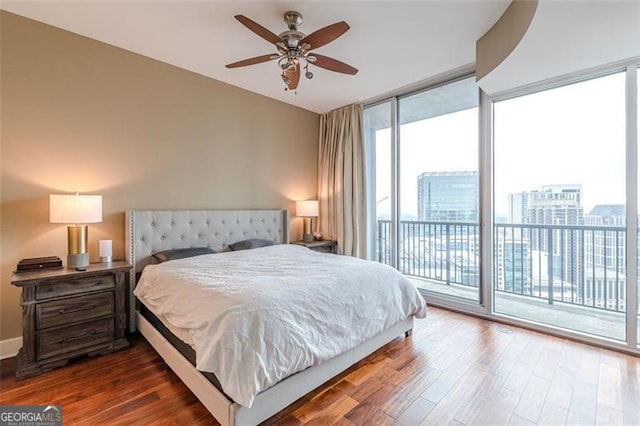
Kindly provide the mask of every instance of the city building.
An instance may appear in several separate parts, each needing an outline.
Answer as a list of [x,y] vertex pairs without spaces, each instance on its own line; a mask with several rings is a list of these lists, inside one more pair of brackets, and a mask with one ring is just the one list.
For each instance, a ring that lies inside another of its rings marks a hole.
[[453,172],[424,172],[418,176],[418,217],[419,221],[478,222],[478,173],[474,171],[455,171]]
[[585,236],[585,268],[596,271],[608,272],[610,277],[617,273],[624,273],[626,269],[625,253],[626,249],[626,210],[624,204],[614,205],[596,205],[585,217],[585,224],[590,226]]
[[625,273],[613,271],[607,268],[599,267],[594,268],[589,266],[585,268],[584,291],[580,291],[577,296],[577,302],[584,305],[611,310],[622,311],[626,309],[625,303],[626,299],[625,293],[626,285],[626,277]]
[[581,203],[581,185],[573,184],[555,184],[543,186],[540,190],[526,191],[509,195],[509,222],[533,226],[525,226],[512,231],[518,233],[519,237],[529,239],[531,243],[531,250],[539,250],[545,252],[551,252],[552,264],[551,268],[553,278],[579,286],[583,285],[582,275],[584,268],[584,261],[581,254],[584,243],[584,230],[572,227],[578,225],[584,225],[585,221],[583,207]]
[[554,185],[544,185],[541,190],[525,191],[518,193],[509,194],[509,223],[520,223],[554,225],[584,225],[584,214],[581,202],[581,185]]
[[585,225],[625,227],[626,223],[626,206],[623,204],[609,204],[605,205],[596,205],[589,213],[585,215]]
[[526,239],[516,238],[512,236],[506,238],[503,234],[498,234],[495,240],[495,247],[494,284],[496,289],[512,293],[529,295],[531,292],[531,279],[532,275],[531,266],[531,257],[530,242]]

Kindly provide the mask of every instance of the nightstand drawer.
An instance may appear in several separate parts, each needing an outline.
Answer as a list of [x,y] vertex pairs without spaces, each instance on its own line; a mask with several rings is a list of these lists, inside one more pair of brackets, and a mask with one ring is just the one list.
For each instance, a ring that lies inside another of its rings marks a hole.
[[114,339],[114,318],[106,318],[63,328],[48,330],[37,332],[37,360],[68,353],[104,342],[108,342]]
[[324,245],[326,246],[309,247],[311,250],[322,253],[335,253],[336,248],[335,245]]
[[92,319],[107,316],[113,314],[114,306],[114,297],[113,292],[108,291],[100,293],[41,303],[36,306],[36,329],[43,329],[66,324],[85,322]]
[[299,245],[309,248],[309,249],[317,252],[326,253],[336,254],[338,248],[337,241],[333,240],[315,240],[310,242],[300,241],[294,241],[290,243],[294,244]]
[[103,276],[86,277],[67,279],[56,281],[51,281],[44,284],[38,284],[36,287],[36,299],[40,300],[69,295],[84,293],[91,291],[96,291],[104,289],[111,289],[115,287],[114,275],[101,275]]

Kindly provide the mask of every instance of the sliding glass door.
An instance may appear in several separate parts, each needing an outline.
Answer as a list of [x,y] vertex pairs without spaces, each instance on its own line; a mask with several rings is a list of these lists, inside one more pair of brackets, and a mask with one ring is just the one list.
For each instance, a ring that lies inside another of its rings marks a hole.
[[474,77],[471,76],[366,108],[365,113],[365,132],[369,163],[373,165],[370,177],[369,205],[372,241],[369,247],[370,258],[393,266],[409,277],[419,288],[426,292],[479,302],[479,250],[480,242],[478,220],[479,181],[478,176],[478,90]]
[[625,341],[626,237],[626,190],[625,71],[613,74],[500,101],[494,103],[494,307],[496,313],[622,341]]
[[368,159],[370,258],[397,268],[421,289],[429,302],[491,316],[588,340],[637,351],[640,344],[640,231],[640,187],[636,176],[640,156],[637,139],[640,63],[631,61],[520,89],[491,98],[483,94],[481,106],[474,76],[457,77],[408,94],[396,96],[365,108],[365,135]]
[[392,102],[386,101],[366,109],[364,116],[365,120],[364,124],[367,159],[367,163],[374,167],[367,167],[369,187],[369,200],[373,200],[368,207],[368,213],[369,235],[374,237],[369,239],[368,257],[379,262],[394,266],[392,255],[392,208],[395,195],[392,190],[393,183],[392,172],[394,162],[392,161],[393,153],[391,124],[392,120]]
[[400,98],[398,102],[399,142],[399,192],[398,269],[411,278],[418,287],[427,291],[477,301],[479,297],[479,247],[480,241],[478,229],[478,90],[473,76]]

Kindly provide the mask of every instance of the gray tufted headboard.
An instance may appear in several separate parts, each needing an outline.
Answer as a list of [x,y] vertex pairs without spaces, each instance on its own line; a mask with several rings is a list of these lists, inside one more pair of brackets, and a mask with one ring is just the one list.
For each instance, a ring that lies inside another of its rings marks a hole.
[[135,298],[133,294],[137,276],[145,266],[153,262],[152,254],[159,251],[175,248],[196,247],[210,247],[217,251],[221,251],[229,244],[249,238],[270,239],[277,243],[289,243],[289,219],[287,210],[132,210],[126,212],[125,245],[126,260],[133,265],[134,271],[130,280],[130,330],[135,331]]

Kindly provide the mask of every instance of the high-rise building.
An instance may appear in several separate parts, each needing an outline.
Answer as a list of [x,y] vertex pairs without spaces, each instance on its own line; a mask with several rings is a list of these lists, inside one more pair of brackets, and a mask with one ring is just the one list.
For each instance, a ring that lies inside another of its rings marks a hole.
[[588,231],[584,238],[585,242],[585,265],[586,269],[596,271],[600,268],[610,272],[609,277],[613,276],[616,272],[621,273],[625,273],[626,267],[625,259],[626,241],[626,214],[625,205],[596,205],[585,217],[585,223],[590,226],[597,227]]
[[518,193],[508,194],[509,205],[508,208],[508,219],[509,223],[526,223],[527,212],[529,201],[529,196],[530,192],[522,192]]
[[606,205],[596,205],[585,217],[585,224],[599,226],[611,226],[622,227],[626,226],[626,206],[623,204],[610,204]]
[[498,290],[527,295],[531,293],[531,253],[528,239],[520,239],[512,236],[508,237],[499,233],[494,241],[495,259],[494,269],[495,287]]
[[525,191],[519,193],[509,194],[509,223],[519,223],[553,225],[584,225],[584,214],[581,202],[581,185],[544,185],[541,190]]
[[585,280],[584,293],[579,295],[585,304],[608,309],[625,310],[626,292],[626,208],[624,204],[615,205],[596,205],[585,217],[585,223],[590,227],[585,233]]
[[478,173],[474,171],[455,171],[453,172],[424,172],[418,176],[418,217],[420,221],[453,222],[478,222]]
[[584,217],[583,208],[581,204],[581,185],[548,185],[542,187],[542,191],[535,191],[531,192],[529,205],[527,207],[527,214],[526,223],[554,225],[580,225],[584,224]]
[[517,237],[530,241],[530,250],[539,250],[550,254],[552,261],[552,278],[579,286],[583,285],[582,275],[584,270],[584,262],[581,254],[584,244],[578,229],[574,229],[565,225],[584,225],[585,220],[583,208],[581,204],[581,185],[569,184],[544,185],[540,190],[526,191],[509,195],[509,219],[511,223],[516,223],[546,226],[523,226],[521,230],[514,228],[514,232],[519,231]]

